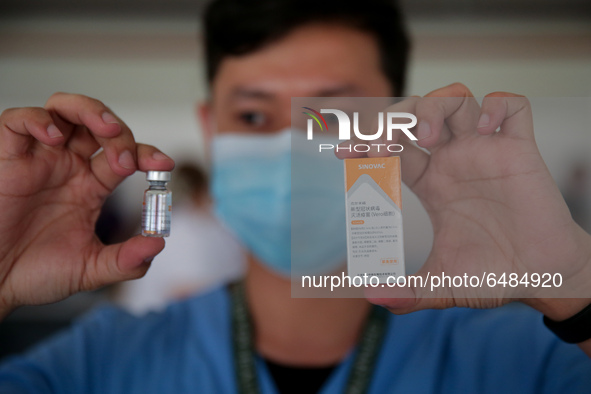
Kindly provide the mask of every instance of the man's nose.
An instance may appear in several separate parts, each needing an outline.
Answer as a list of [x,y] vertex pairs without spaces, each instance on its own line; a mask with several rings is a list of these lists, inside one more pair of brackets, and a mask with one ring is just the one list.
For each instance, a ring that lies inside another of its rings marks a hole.
[[[283,129],[292,127],[292,113],[291,100],[287,101],[282,107],[281,111],[278,115],[277,120],[278,130],[283,130]],[[298,120],[299,117],[294,117],[294,120]]]

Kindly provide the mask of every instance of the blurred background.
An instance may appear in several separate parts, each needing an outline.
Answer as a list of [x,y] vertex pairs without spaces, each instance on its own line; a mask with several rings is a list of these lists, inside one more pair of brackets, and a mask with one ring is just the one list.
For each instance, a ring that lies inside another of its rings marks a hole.
[[[188,224],[180,232],[194,236],[199,227],[212,226],[208,213],[207,187],[195,172],[201,168],[207,177],[206,149],[195,114],[196,103],[207,98],[202,57],[199,15],[206,1],[172,0],[3,0],[0,4],[0,110],[21,106],[41,106],[52,93],[58,91],[81,93],[102,100],[130,126],[138,141],[156,145],[188,169],[172,187],[177,202],[193,213],[201,225]],[[589,231],[591,220],[591,129],[591,3],[587,0],[405,0],[400,3],[406,15],[413,45],[407,94],[423,95],[434,89],[459,81],[467,85],[478,98],[498,90],[520,93],[531,98],[578,98],[572,124],[554,119],[547,108],[534,113],[536,120],[536,138],[552,174],[563,191],[574,217]],[[40,338],[70,323],[72,319],[97,304],[113,299],[137,313],[162,306],[162,300],[181,297],[208,287],[197,279],[207,277],[213,282],[240,275],[242,265],[240,248],[237,244],[230,248],[227,267],[212,267],[222,272],[194,271],[193,282],[177,283],[188,271],[171,274],[164,255],[156,258],[148,275],[133,284],[138,288],[112,288],[80,295],[55,305],[21,308],[0,324],[0,357],[23,349]],[[143,174],[138,173],[124,182],[110,199],[97,232],[107,242],[116,242],[138,231],[141,213],[141,196],[146,186]],[[432,240],[429,220],[416,199],[406,189],[404,196],[406,257],[412,273],[428,255]],[[159,294],[159,301],[145,302],[150,292]],[[215,239],[230,239],[218,227]],[[185,261],[185,269],[192,270],[193,260]],[[571,107],[565,99],[565,114]],[[194,254],[200,250],[196,244]]]

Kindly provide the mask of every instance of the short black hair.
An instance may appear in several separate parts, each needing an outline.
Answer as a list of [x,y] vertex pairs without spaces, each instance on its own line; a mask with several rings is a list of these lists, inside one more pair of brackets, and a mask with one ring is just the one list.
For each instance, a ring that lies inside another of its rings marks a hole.
[[270,43],[282,38],[295,29],[307,24],[321,22],[333,23],[358,29],[371,34],[375,37],[380,51],[382,70],[391,83],[392,89],[395,95],[402,96],[404,92],[407,66],[410,46],[400,11],[395,0],[365,0],[361,1],[341,0],[213,0],[206,9],[204,19],[205,51],[208,83],[212,83],[223,59],[228,56],[238,56],[250,54]]

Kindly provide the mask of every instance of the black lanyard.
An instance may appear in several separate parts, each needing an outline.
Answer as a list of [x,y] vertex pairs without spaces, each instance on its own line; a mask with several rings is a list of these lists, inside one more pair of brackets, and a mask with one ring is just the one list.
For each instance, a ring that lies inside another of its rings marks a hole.
[[[246,303],[243,281],[231,286],[232,310],[232,327],[234,358],[237,377],[238,392],[242,394],[260,394],[254,358],[255,353],[251,320]],[[383,308],[374,306],[366,323],[353,365],[351,369],[347,385],[344,394],[361,394],[367,392],[373,371],[386,329],[388,312]]]

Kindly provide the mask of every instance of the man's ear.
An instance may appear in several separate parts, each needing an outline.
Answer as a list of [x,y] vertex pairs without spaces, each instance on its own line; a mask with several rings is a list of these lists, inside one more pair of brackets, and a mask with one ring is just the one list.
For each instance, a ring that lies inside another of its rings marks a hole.
[[198,120],[201,125],[202,134],[205,151],[207,158],[209,159],[210,146],[215,132],[215,120],[213,114],[212,104],[208,101],[201,101],[197,103],[195,110]]

